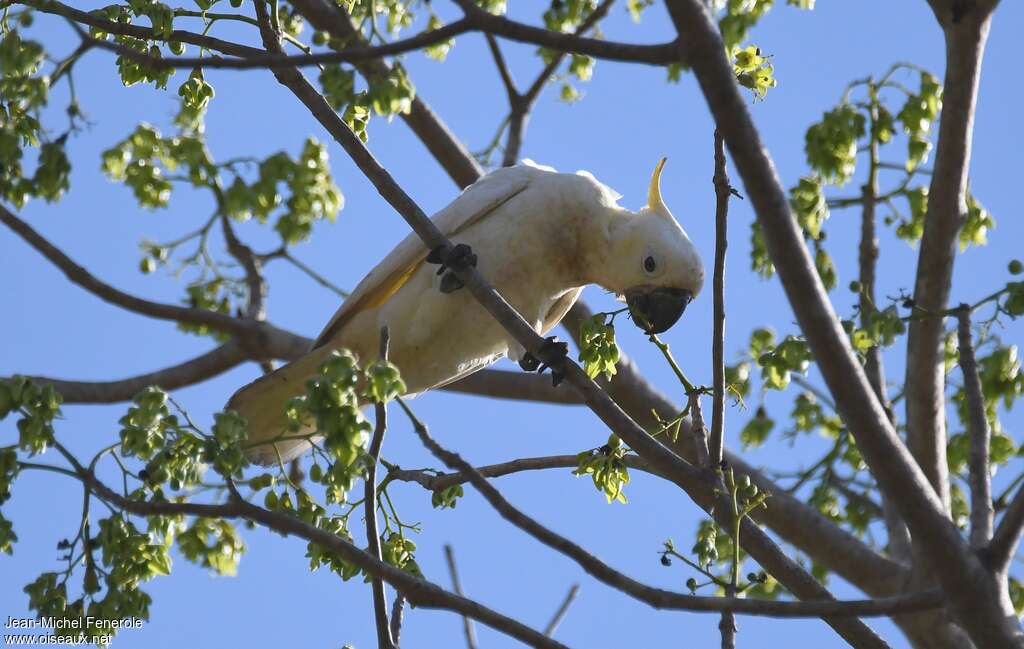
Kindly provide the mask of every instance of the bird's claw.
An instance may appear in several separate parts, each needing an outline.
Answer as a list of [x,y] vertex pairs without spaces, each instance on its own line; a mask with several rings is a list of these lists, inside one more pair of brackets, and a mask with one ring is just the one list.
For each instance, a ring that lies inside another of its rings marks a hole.
[[559,368],[561,363],[568,355],[568,343],[557,341],[556,337],[552,336],[545,339],[545,342],[538,351],[540,359],[529,352],[525,352],[519,363],[520,367],[525,371],[542,373],[547,369],[551,369],[552,385],[556,387],[564,380],[564,374]]
[[440,246],[431,250],[425,260],[429,263],[441,265],[436,275],[443,275],[440,286],[441,292],[447,294],[455,291],[463,287],[465,283],[450,269],[459,270],[464,270],[470,267],[475,267],[477,263],[477,257],[472,251],[470,246],[460,243],[451,248]]

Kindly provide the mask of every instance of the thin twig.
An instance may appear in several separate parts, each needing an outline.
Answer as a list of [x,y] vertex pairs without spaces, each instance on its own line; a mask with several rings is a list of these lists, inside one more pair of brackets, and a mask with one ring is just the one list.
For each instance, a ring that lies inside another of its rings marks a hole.
[[[376,515],[377,505],[377,466],[387,426],[387,410],[385,402],[377,402],[375,406],[375,429],[367,452],[369,459],[365,484],[364,511],[369,553],[378,559],[382,558]],[[394,649],[395,645],[390,629],[386,606],[384,583],[378,576],[371,579],[371,585],[379,649]],[[388,360],[390,336],[388,326],[383,326],[380,332],[379,358],[384,361]]]
[[579,591],[579,585],[573,583],[561,604],[544,630],[544,634],[549,637],[552,637],[567,613],[569,608],[577,595]]
[[[451,545],[445,544],[444,551],[453,589],[456,594],[463,595],[463,592],[454,556],[454,552]],[[463,626],[466,642],[468,649],[476,649],[478,648],[475,630],[472,620],[468,616],[463,616]]]
[[714,170],[713,181],[716,197],[716,240],[713,283],[713,328],[712,351],[713,378],[712,419],[708,446],[709,462],[711,466],[718,466],[723,459],[724,439],[725,371],[724,351],[725,331],[725,262],[728,243],[727,235],[728,206],[730,197],[735,191],[731,186],[727,172],[724,141],[720,133],[716,130],[714,136]]

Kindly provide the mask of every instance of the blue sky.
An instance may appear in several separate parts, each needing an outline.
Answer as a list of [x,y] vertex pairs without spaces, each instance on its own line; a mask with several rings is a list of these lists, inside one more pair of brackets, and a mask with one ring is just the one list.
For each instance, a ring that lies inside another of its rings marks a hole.
[[[670,157],[663,181],[665,200],[709,261],[713,251],[712,124],[692,77],[667,85],[663,70],[598,62],[582,102],[566,106],[549,87],[532,116],[522,155],[566,171],[586,169],[623,194],[622,205],[642,206],[650,173],[659,156]],[[571,584],[581,582],[581,592],[556,636],[573,647],[659,646],[668,638],[687,638],[689,646],[711,646],[718,641],[716,617],[654,611],[586,578],[572,562],[534,543],[502,520],[470,490],[454,511],[435,511],[420,488],[398,486],[393,493],[404,519],[423,523],[417,558],[428,578],[448,586],[441,547],[454,544],[466,593],[536,627],[543,627]],[[236,578],[217,578],[179,559],[173,575],[147,585],[155,601],[146,627],[120,635],[117,646],[146,648],[299,645],[310,647],[374,646],[369,591],[358,579],[345,585],[328,573],[308,573],[303,543],[261,532],[245,532],[248,549]],[[103,179],[98,156],[143,120],[168,129],[182,72],[172,78],[169,92],[121,87],[109,53],[93,52],[75,69],[79,101],[95,125],[69,142],[73,189],[59,205],[31,204],[22,211],[28,221],[95,274],[134,294],[176,303],[182,285],[163,273],[145,277],[137,272],[139,239],[169,240],[198,226],[213,208],[207,196],[181,188],[165,211],[140,211],[127,189]],[[821,0],[813,13],[778,5],[759,25],[751,39],[772,56],[780,86],[751,108],[787,188],[806,172],[802,138],[806,127],[837,102],[846,83],[905,60],[942,74],[942,37],[924,0],[905,2]],[[74,286],[11,233],[0,231],[3,317],[0,374],[23,373],[98,380],[123,377],[175,363],[210,348],[209,341],[179,334],[173,326],[112,308]],[[701,513],[678,489],[636,473],[627,491],[629,506],[608,505],[588,482],[565,470],[502,479],[499,485],[514,503],[646,583],[679,589],[690,573],[660,566],[656,552],[668,536],[688,545]],[[1005,1],[996,14],[985,62],[974,140],[971,188],[999,222],[988,247],[970,250],[958,259],[953,301],[974,301],[1006,282],[1006,261],[1020,254],[1024,228],[1018,217],[1017,156],[1024,143],[1017,121],[1024,95],[1017,79],[1017,27],[1024,23],[1024,7]],[[602,444],[608,433],[585,409],[504,402],[441,393],[422,396],[414,404],[439,440],[479,465],[518,457],[576,452]],[[207,77],[217,90],[207,118],[209,147],[218,160],[243,155],[262,157],[282,149],[296,155],[307,135],[329,140],[308,113],[266,72],[210,72]],[[319,226],[312,241],[297,248],[297,255],[341,286],[351,287],[408,229],[332,142],[331,166],[347,202],[336,224]],[[56,541],[74,532],[81,495],[79,485],[50,476],[25,473],[5,509],[21,539],[13,557],[0,556],[0,616],[26,614],[22,585],[56,566]],[[505,96],[480,35],[462,36],[444,65],[415,54],[406,59],[409,74],[424,99],[473,150],[484,146],[505,113]],[[797,332],[777,280],[764,282],[748,270],[750,206],[732,202],[726,353],[738,356],[752,327],[769,325],[781,334]],[[458,190],[399,119],[389,125],[378,119],[371,126],[369,148],[428,213],[446,205]],[[337,307],[337,298],[288,267],[271,264],[269,318],[278,325],[313,336]],[[710,294],[701,296],[666,338],[693,380],[710,382]],[[57,431],[63,441],[82,455],[112,442],[124,406],[68,406]],[[776,621],[740,618],[739,647],[775,646],[799,636],[801,646],[840,647],[843,643],[820,621]],[[260,371],[251,363],[198,386],[174,392],[199,422],[208,422],[234,389]],[[406,611],[404,647],[460,646],[460,620],[447,612]],[[912,286],[915,251],[884,231],[879,293],[889,295]],[[610,39],[658,42],[674,34],[660,4],[635,26],[619,5],[603,28]],[[855,212],[835,212],[829,224],[829,248],[838,263],[842,288],[853,277],[858,223]],[[789,469],[815,461],[825,442],[804,436],[793,445],[779,443],[749,454],[755,463]],[[405,421],[396,415],[383,453],[404,467],[438,466],[420,447]],[[668,370],[639,333],[620,326],[619,341],[660,387],[680,397]],[[74,35],[61,20],[40,18],[31,31],[61,56],[75,46]],[[520,85],[529,84],[539,67],[530,47],[503,45]],[[749,412],[727,411],[727,443],[731,448]],[[478,625],[481,646],[491,649],[517,644]],[[59,128],[67,91],[63,85],[53,96],[49,117]],[[260,249],[274,246],[274,237],[256,226],[242,229]],[[602,291],[589,289],[585,297],[595,309],[616,308]],[[885,357],[891,381],[903,373],[900,348]],[[872,622],[897,647],[907,646],[890,623]],[[766,406],[783,416],[791,397],[770,394]],[[514,16],[533,21],[539,4],[516,3]],[[254,42],[255,33],[217,27],[214,34]],[[851,294],[841,288],[834,294],[840,312],[850,314]],[[1018,441],[1024,418],[1018,412],[1003,421]],[[1001,332],[1005,339],[1019,341],[1024,328],[1017,322]],[[850,596],[856,592],[834,580],[835,593]],[[0,428],[0,440],[14,434],[9,421]],[[999,485],[1019,466],[997,475]],[[839,193],[857,191],[856,180]]]

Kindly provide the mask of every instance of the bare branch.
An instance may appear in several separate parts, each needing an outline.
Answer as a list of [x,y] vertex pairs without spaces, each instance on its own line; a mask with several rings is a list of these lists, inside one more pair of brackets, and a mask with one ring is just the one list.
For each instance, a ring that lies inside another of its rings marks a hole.
[[143,65],[157,69],[182,68],[234,69],[239,70],[313,66],[330,63],[358,63],[401,54],[431,46],[472,30],[469,20],[463,19],[435,30],[426,31],[411,37],[376,46],[357,45],[334,51],[295,55],[273,54],[262,54],[236,58],[224,58],[217,56],[189,57],[170,57],[152,56],[144,51],[137,50],[117,43],[91,37],[72,23],[84,43],[112,52]]
[[678,61],[678,53],[676,43],[666,43],[654,45],[644,45],[624,43],[602,40],[558,32],[528,25],[500,16],[494,15],[479,7],[470,0],[454,0],[477,29],[514,41],[534,44],[558,51],[578,53],[609,60],[657,65],[664,65]]
[[970,541],[973,548],[984,548],[992,538],[994,511],[991,494],[990,462],[990,447],[991,433],[988,422],[972,337],[970,310],[968,306],[962,305],[957,315],[958,321],[959,362],[963,377],[968,417],[969,452],[969,481],[971,493]]
[[397,592],[392,606],[391,617],[391,624],[390,629],[392,638],[396,647],[400,645],[401,629],[404,617],[404,609],[406,600],[402,592]]
[[108,20],[74,8],[54,0],[19,0],[19,4],[31,7],[39,12],[62,16],[77,23],[96,28],[110,34],[128,36],[147,40],[172,41],[190,44],[229,55],[242,57],[266,54],[263,50],[212,37],[181,30],[174,30],[168,35],[159,35],[150,28]]
[[717,466],[723,460],[724,438],[725,373],[724,349],[725,329],[725,262],[728,243],[727,236],[728,205],[730,197],[735,191],[731,186],[727,171],[724,140],[717,129],[714,136],[714,170],[713,181],[716,197],[716,243],[714,263],[713,290],[713,337],[712,341],[713,397],[712,420],[709,441],[709,461],[712,466]]
[[1010,561],[1016,552],[1024,529],[1024,485],[1022,485],[1011,500],[992,538],[989,549],[994,569],[998,574],[1006,571]]
[[579,584],[573,584],[570,588],[566,596],[561,604],[544,630],[544,634],[549,637],[552,637],[567,613],[569,608],[577,595],[579,591]]
[[[884,494],[893,499],[932,566],[943,566],[938,575],[959,618],[977,645],[992,647],[1013,646],[1020,627],[1003,610],[997,585],[945,514],[945,508],[925,476],[897,435],[874,394],[832,308],[790,209],[784,192],[739,90],[717,29],[700,0],[666,0],[686,54],[738,170],[761,224],[768,250],[800,324],[845,423],[857,438],[858,446]],[[950,61],[951,69],[963,63]]]
[[[368,552],[380,561],[382,557],[377,521],[377,467],[382,446],[387,428],[387,411],[386,402],[375,403],[375,429],[367,452],[369,459],[365,481],[364,513],[368,547]],[[378,649],[394,649],[395,643],[392,637],[387,614],[384,584],[380,577],[374,577],[371,581],[371,587],[378,643]],[[388,326],[381,327],[379,358],[387,362],[388,358],[390,336]]]
[[498,44],[496,40],[490,33],[484,35],[490,50],[500,77],[507,93],[509,104],[514,106],[520,100],[520,96],[512,77],[510,71]]
[[378,559],[341,537],[307,523],[292,515],[267,510],[237,498],[225,504],[186,503],[163,501],[139,501],[124,497],[101,482],[92,474],[79,469],[75,472],[65,472],[81,481],[99,498],[123,510],[138,516],[163,515],[188,515],[226,519],[246,519],[286,536],[291,535],[316,544],[358,566],[368,574],[380,577],[403,595],[408,602],[418,607],[447,610],[466,615],[530,646],[546,649],[567,649],[564,645],[515,620],[502,615],[475,601],[446,591],[433,583],[417,577]]
[[[223,233],[228,251],[239,263],[244,269],[248,294],[247,299],[246,318],[253,320],[265,320],[265,300],[268,288],[267,283],[262,273],[261,262],[251,249],[238,238],[228,217],[222,213],[220,217]],[[219,188],[217,190],[218,200],[222,200]]]
[[[889,595],[901,591],[909,572],[904,566],[877,552],[824,516],[805,502],[789,494],[779,485],[736,455],[726,450],[723,456],[738,475],[749,475],[760,490],[773,494],[771,505],[767,510],[759,510],[754,515],[759,522],[767,525],[777,534],[872,596]],[[667,421],[677,417],[682,409],[649,383],[633,360],[622,352],[614,380],[600,383],[619,404],[649,431],[656,431],[660,426],[653,414]],[[689,439],[693,438],[691,422],[683,420],[678,442],[669,444],[672,451],[681,457],[699,464],[700,459]],[[584,303],[577,302],[561,323],[579,344],[580,324],[593,315]]]
[[176,365],[133,377],[114,381],[73,381],[36,376],[29,377],[35,382],[42,385],[50,385],[61,394],[64,403],[116,403],[130,400],[146,387],[157,386],[165,390],[172,390],[205,381],[233,368],[247,360],[249,356],[241,344],[233,340],[199,356]]
[[[502,162],[503,166],[515,165],[519,157],[527,121],[533,106],[547,82],[564,60],[566,53],[561,51],[547,63],[524,94],[509,95],[510,113],[508,120],[508,134]],[[577,36],[583,36],[601,20],[606,16],[615,0],[604,0],[581,23],[573,33]],[[493,36],[488,33],[488,39],[493,41]]]
[[[877,234],[877,205],[889,199],[889,195],[879,196],[878,179],[881,163],[879,157],[879,143],[874,135],[879,117],[878,103],[873,100],[870,109],[870,135],[868,177],[858,200],[861,204],[861,237],[858,250],[858,264],[860,288],[859,305],[861,328],[869,330],[876,313],[876,279],[877,263],[880,252]],[[909,531],[889,498],[882,494],[883,518],[885,524],[891,554],[898,560],[907,564],[911,563],[911,543]],[[866,351],[865,373],[890,422],[895,426],[895,417],[887,396],[885,371],[881,350],[876,344]],[[903,192],[913,175],[908,174],[902,185],[894,193]]]
[[238,335],[243,335],[253,330],[247,324],[229,315],[203,309],[189,308],[153,302],[132,296],[101,281],[77,264],[24,221],[17,217],[4,206],[0,204],[0,219],[3,223],[60,269],[68,279],[105,301],[133,312],[154,318],[207,326],[222,332]]
[[[454,557],[454,552],[451,545],[445,544],[444,551],[447,565],[452,583],[453,590],[461,596],[463,593]],[[463,626],[466,642],[468,649],[478,649],[475,631],[472,621],[468,616],[463,616]]]
[[506,399],[573,405],[583,405],[582,399],[573,391],[554,388],[548,378],[535,374],[502,370],[486,369],[474,373],[460,380],[439,388],[447,391]]
[[[956,253],[956,241],[966,213],[965,205],[974,117],[983,54],[989,26],[988,16],[982,11],[972,11],[962,20],[952,20],[944,25],[947,64],[943,86],[943,104],[924,227],[919,254],[913,299],[915,312],[929,314],[944,312],[947,308]],[[942,348],[944,325],[943,318],[924,318],[911,321],[908,332],[905,392],[908,446],[948,510],[949,504],[944,398],[945,375]]]
[[[475,470],[483,476],[489,478],[506,476],[528,471],[545,470],[559,468],[575,468],[578,464],[577,455],[555,455],[549,456],[516,459],[501,463],[476,467]],[[426,470],[410,470],[394,467],[388,474],[388,479],[416,483],[431,491],[440,491],[469,481],[468,473],[456,472],[441,474]],[[643,459],[636,455],[628,454],[622,458],[628,468],[654,473]]]
[[[731,611],[740,614],[763,615],[775,617],[865,616],[891,614],[895,605],[903,612],[904,605],[915,611],[920,605],[926,609],[942,606],[939,591],[876,600],[842,601],[835,600],[791,602],[737,599],[688,595],[647,586],[615,570],[577,544],[545,527],[512,505],[478,472],[458,455],[441,447],[430,435],[426,426],[408,407],[403,400],[398,399],[424,446],[450,468],[468,476],[470,482],[502,517],[545,545],[563,554],[577,563],[589,574],[605,584],[656,608],[712,612]],[[880,640],[868,643],[855,642],[854,646],[888,646]]]

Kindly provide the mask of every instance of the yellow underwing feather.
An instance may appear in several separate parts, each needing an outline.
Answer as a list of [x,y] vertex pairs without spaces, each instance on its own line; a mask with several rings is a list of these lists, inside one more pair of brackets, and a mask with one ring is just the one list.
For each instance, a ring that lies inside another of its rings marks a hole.
[[[381,306],[397,293],[422,265],[429,252],[417,234],[413,233],[408,236],[376,267],[370,272],[341,306],[314,343],[314,349],[324,346],[334,339],[354,316],[363,311]],[[443,210],[433,219],[438,228],[449,238],[455,237],[473,225],[480,222],[527,188],[529,181],[529,176],[517,177],[511,180],[491,175],[486,177],[466,190],[459,199]]]

